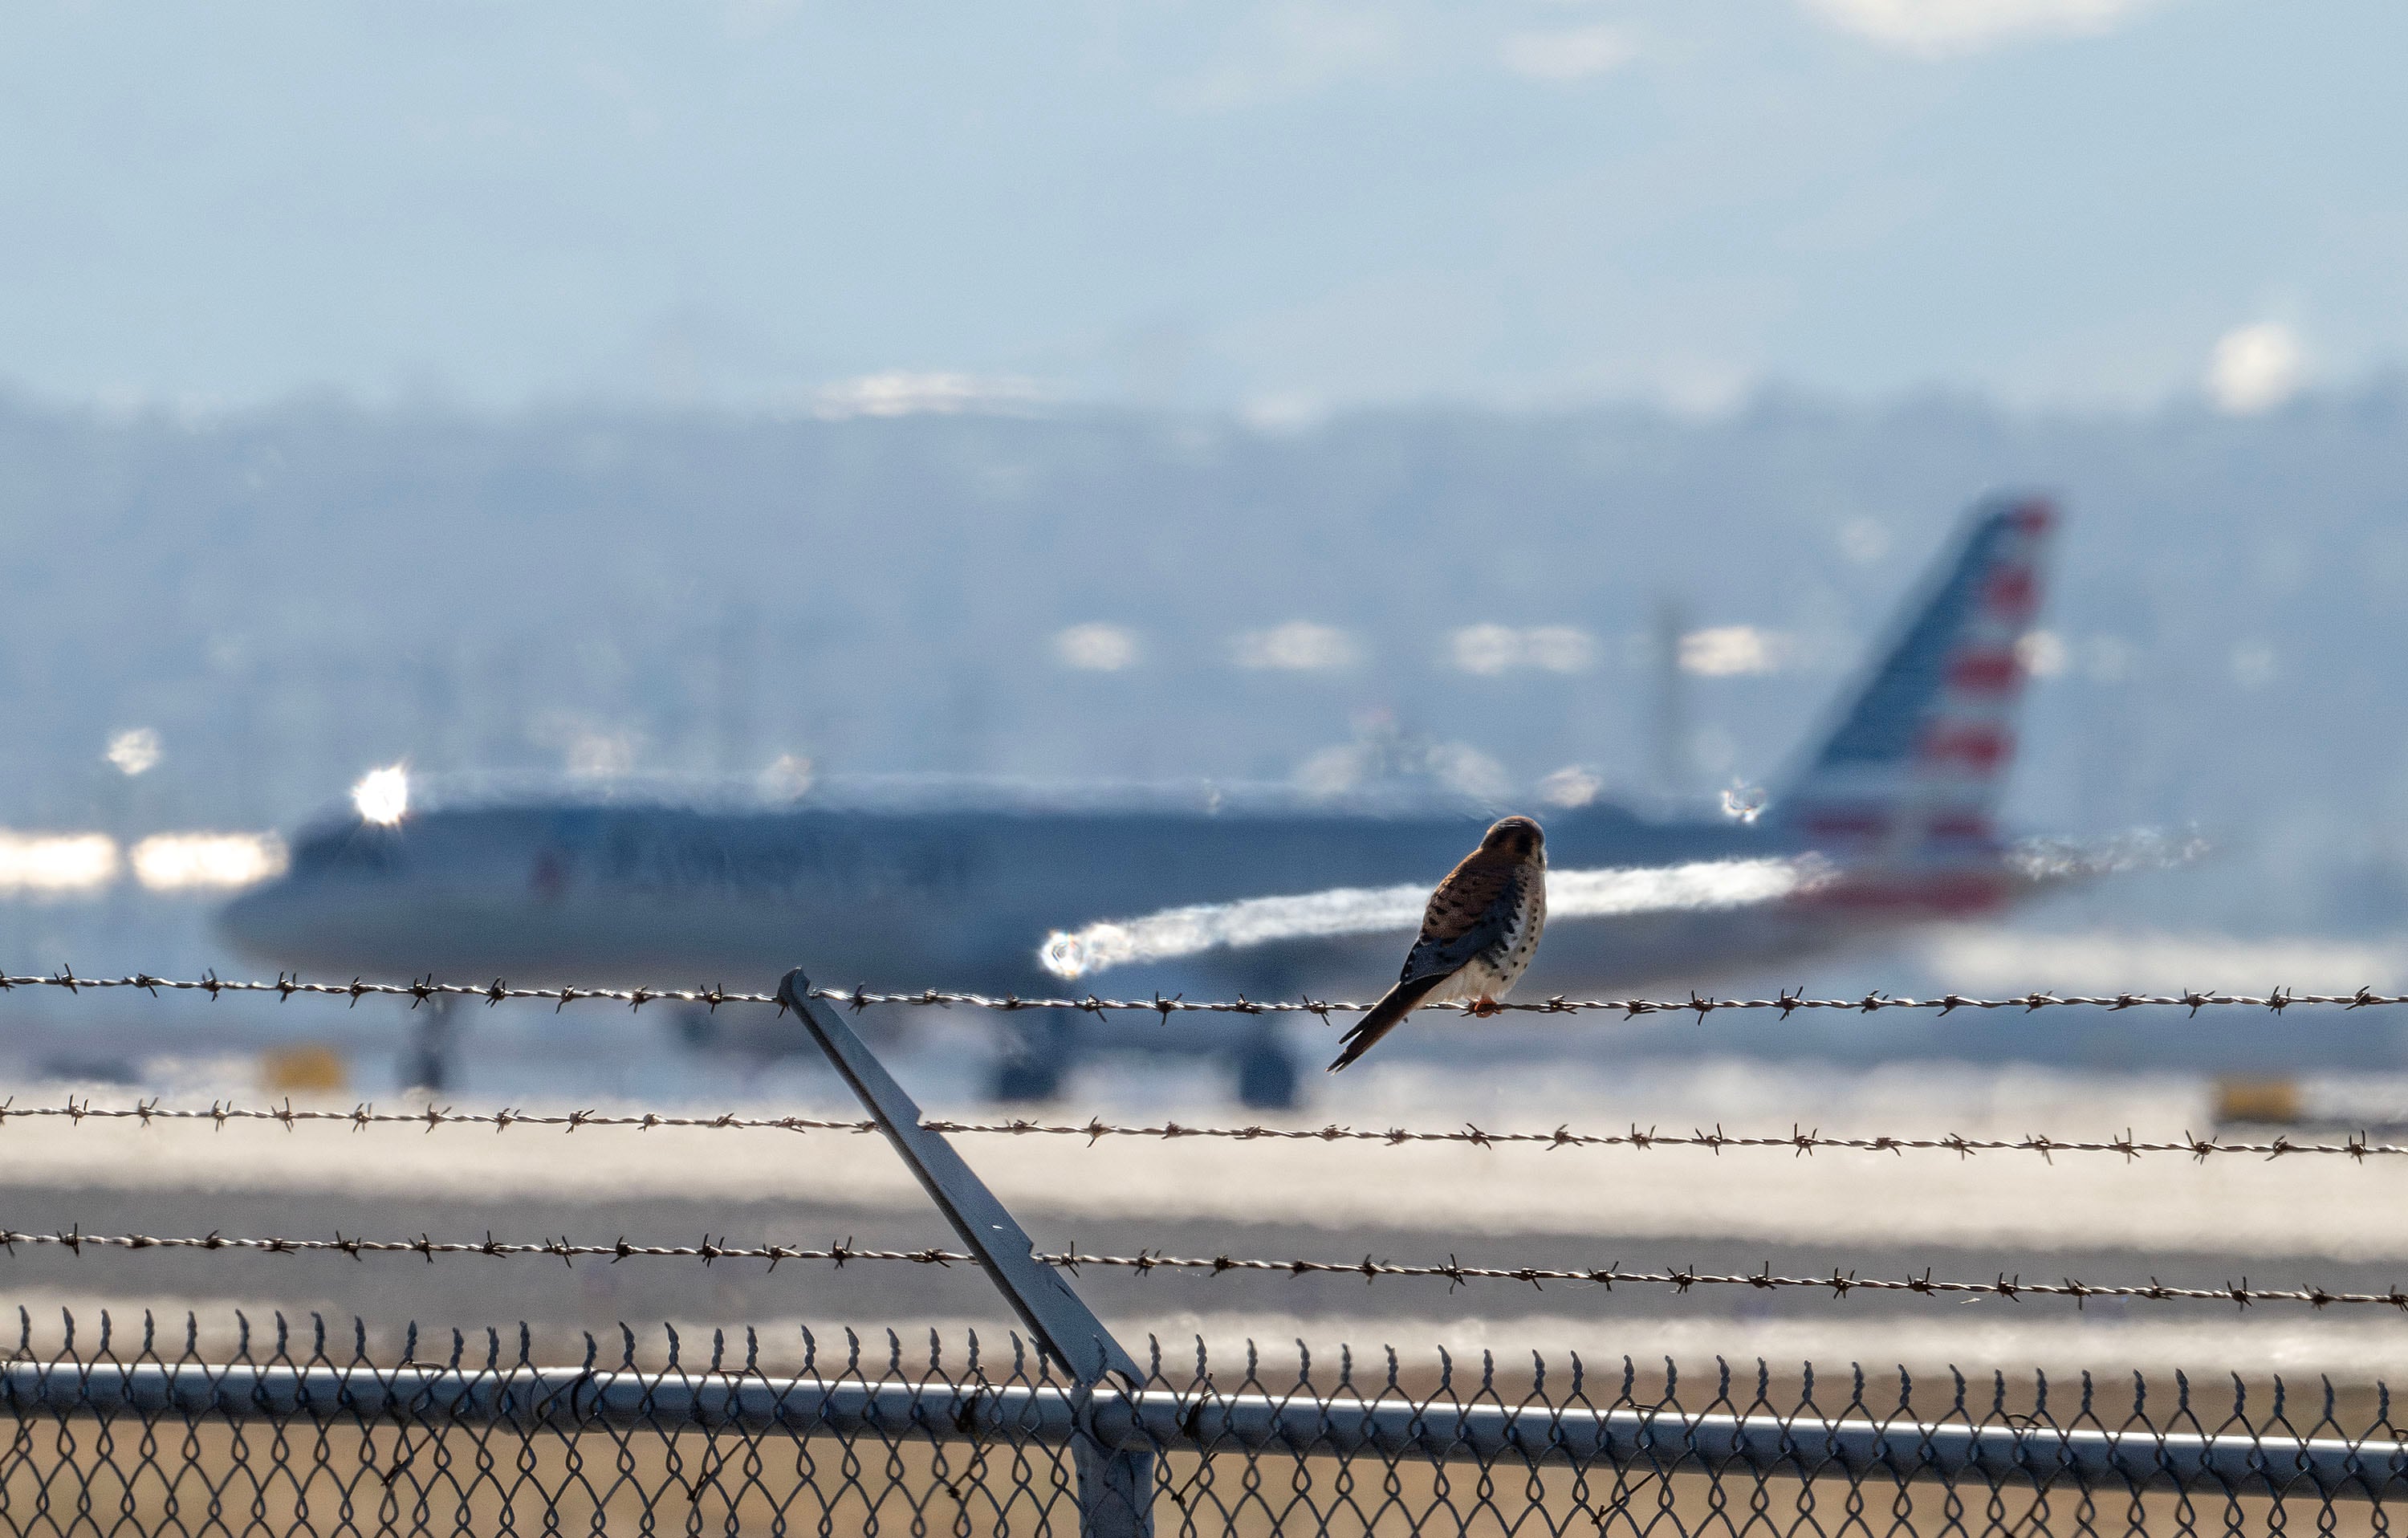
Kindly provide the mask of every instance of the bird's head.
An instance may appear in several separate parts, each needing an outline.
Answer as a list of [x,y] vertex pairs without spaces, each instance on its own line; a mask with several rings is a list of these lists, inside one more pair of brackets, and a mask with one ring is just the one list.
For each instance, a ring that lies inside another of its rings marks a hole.
[[1516,815],[1504,818],[1493,825],[1484,838],[1481,849],[1518,859],[1533,857],[1543,846],[1543,834],[1537,822],[1527,817]]

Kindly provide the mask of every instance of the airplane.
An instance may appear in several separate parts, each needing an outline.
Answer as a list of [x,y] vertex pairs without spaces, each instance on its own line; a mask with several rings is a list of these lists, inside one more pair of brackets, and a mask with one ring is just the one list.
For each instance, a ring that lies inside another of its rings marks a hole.
[[[929,777],[830,780],[779,804],[615,784],[422,798],[389,769],[386,805],[362,804],[298,832],[287,873],[231,901],[219,915],[222,935],[253,960],[320,976],[497,978],[530,987],[586,984],[760,986],[798,962],[817,980],[1042,997],[1090,990],[1094,973],[1120,969],[1111,992],[1201,983],[1258,998],[1377,996],[1401,955],[1425,896],[1503,808],[1434,783],[1392,780],[1330,795],[1277,785],[1039,785]],[[1768,803],[1713,818],[1655,819],[1602,799],[1540,808],[1550,865],[1550,925],[1522,997],[1628,991],[1812,956],[1922,923],[1997,914],[2050,884],[1996,829],[2026,673],[2020,645],[2037,616],[2056,512],[2044,497],[2005,495],[1978,505],[1821,732]],[[1298,1068],[1283,1033],[1262,1016],[1109,1017],[1060,1011],[1002,1015],[1013,1031],[992,1082],[998,1100],[1044,1100],[1092,1052],[1131,1050],[1203,1055],[1233,1062],[1244,1104],[1292,1105]],[[695,1042],[758,1054],[803,1050],[790,1022],[738,1025],[724,1013],[686,1022]],[[439,1020],[424,1028],[407,1082],[440,1088],[450,1050]]]

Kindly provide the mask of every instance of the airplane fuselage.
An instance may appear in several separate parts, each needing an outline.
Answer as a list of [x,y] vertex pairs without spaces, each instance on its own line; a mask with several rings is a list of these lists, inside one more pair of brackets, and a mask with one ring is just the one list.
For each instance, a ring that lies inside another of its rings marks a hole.
[[[829,981],[1028,993],[1064,989],[1039,959],[1049,933],[1162,910],[1343,887],[1430,886],[1474,845],[1494,811],[1467,804],[1360,807],[1301,803],[1233,806],[1201,790],[1183,805],[1168,796],[1140,805],[1030,801],[910,807],[844,801],[768,810],[648,805],[501,804],[430,812],[388,827],[350,820],[301,836],[290,875],[229,905],[222,927],[242,950],[322,975],[504,977],[530,986],[569,983],[757,985],[796,964]],[[1779,826],[1649,821],[1600,803],[1547,815],[1550,861],[1558,869],[1656,866],[1796,854],[1799,842]],[[1402,952],[1396,936],[1379,935],[1256,945],[1188,962],[1239,986],[1380,989],[1394,970],[1360,959]],[[1598,986],[1641,981],[1677,962],[1682,931],[1709,926],[1726,962],[1733,914],[1678,913],[1650,943],[1622,916],[1609,943],[1584,944],[1584,924],[1558,923],[1533,980]],[[1813,917],[1800,908],[1786,927],[1756,909],[1745,920],[1774,951]]]

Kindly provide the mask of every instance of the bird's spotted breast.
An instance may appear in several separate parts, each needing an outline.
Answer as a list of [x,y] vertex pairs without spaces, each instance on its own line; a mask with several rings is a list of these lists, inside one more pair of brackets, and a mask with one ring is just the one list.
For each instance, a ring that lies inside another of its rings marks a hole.
[[1542,869],[1526,872],[1512,894],[1513,913],[1498,943],[1482,956],[1482,960],[1497,974],[1493,986],[1498,993],[1511,987],[1530,964],[1543,928],[1545,907]]

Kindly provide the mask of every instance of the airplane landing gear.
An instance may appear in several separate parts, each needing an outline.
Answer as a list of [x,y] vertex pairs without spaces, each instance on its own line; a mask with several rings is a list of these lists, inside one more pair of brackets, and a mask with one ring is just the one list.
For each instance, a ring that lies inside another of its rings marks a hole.
[[1148,1039],[1097,1040],[1082,1032],[1090,1028],[1071,1011],[1011,1014],[989,1083],[990,1099],[1002,1102],[1040,1102],[1057,1099],[1082,1056],[1110,1052],[1128,1053],[1154,1062],[1182,1061],[1184,1066],[1168,1071],[1185,1073],[1226,1065],[1235,1070],[1237,1096],[1242,1106],[1257,1111],[1292,1111],[1302,1100],[1299,1063],[1283,1033],[1267,1022],[1252,1021],[1244,1030],[1183,1043]]
[[1055,1011],[1040,1014],[1016,1016],[1004,1054],[996,1065],[991,1084],[992,1100],[1006,1102],[1044,1101],[1057,1097],[1071,1064],[1074,1023]]
[[699,1007],[689,1007],[672,1014],[673,1028],[680,1042],[689,1049],[696,1051],[714,1051],[724,1048],[725,1033],[715,1013]]
[[427,999],[410,1013],[410,1034],[399,1065],[402,1088],[437,1093],[455,1086],[457,1079],[456,1049],[458,1030],[453,1013],[458,999],[439,995]]
[[1238,1057],[1238,1098],[1249,1110],[1292,1110],[1299,1100],[1299,1069],[1292,1051],[1275,1031],[1264,1031],[1248,1042]]

